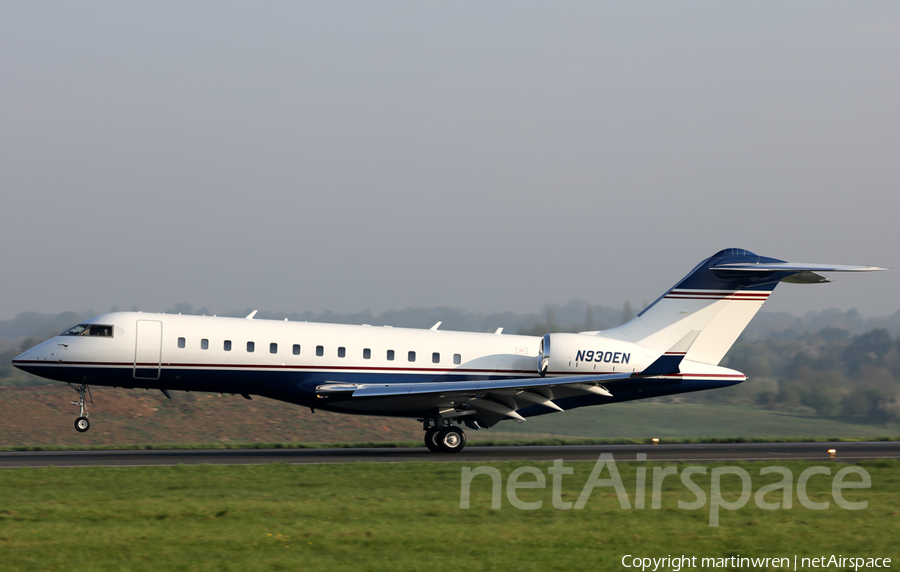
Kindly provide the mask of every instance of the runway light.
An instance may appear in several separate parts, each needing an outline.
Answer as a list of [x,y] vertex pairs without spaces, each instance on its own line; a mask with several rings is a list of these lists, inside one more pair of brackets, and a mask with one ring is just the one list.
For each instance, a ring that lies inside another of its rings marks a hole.
[[653,445],[658,445],[659,443],[659,439],[657,438],[652,438],[652,441]]
[[828,452],[830,456],[831,459],[834,459],[836,454],[836,450],[834,449],[829,449]]

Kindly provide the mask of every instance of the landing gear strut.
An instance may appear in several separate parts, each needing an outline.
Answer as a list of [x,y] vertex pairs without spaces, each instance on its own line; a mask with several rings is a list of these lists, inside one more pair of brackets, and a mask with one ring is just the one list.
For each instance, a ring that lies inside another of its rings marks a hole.
[[69,384],[79,395],[79,401],[75,402],[70,402],[70,405],[77,405],[80,409],[80,415],[76,420],[74,425],[77,431],[82,433],[88,431],[90,427],[90,423],[88,419],[89,414],[87,409],[85,397],[86,392],[90,399],[92,405],[94,405],[88,384],[81,384],[77,386],[71,383]]
[[450,425],[450,421],[438,419],[427,419],[424,421],[425,437],[425,444],[428,449],[433,452],[456,453],[460,452],[466,446],[466,436],[464,431],[459,427]]

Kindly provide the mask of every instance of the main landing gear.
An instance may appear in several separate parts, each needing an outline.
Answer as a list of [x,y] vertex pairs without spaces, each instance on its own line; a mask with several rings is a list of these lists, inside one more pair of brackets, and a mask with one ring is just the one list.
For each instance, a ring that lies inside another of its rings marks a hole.
[[[456,453],[460,452],[466,445],[466,436],[464,431],[460,427],[449,425],[449,421],[443,421],[448,424],[442,427],[442,421],[435,422],[431,420],[425,420],[425,445],[431,452]],[[432,422],[436,425],[430,426]]]
[[88,384],[81,384],[77,386],[71,383],[69,384],[79,395],[79,401],[75,402],[70,402],[70,405],[78,405],[80,409],[80,415],[76,420],[74,425],[77,431],[82,433],[88,431],[90,427],[90,423],[88,419],[89,414],[87,409],[85,397],[86,392],[89,397],[92,405],[94,405]]

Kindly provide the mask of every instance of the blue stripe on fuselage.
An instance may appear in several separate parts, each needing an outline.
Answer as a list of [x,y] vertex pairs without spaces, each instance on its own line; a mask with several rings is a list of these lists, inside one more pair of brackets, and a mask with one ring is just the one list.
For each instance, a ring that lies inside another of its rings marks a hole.
[[[391,411],[381,410],[360,411],[342,408],[340,398],[327,403],[316,396],[315,387],[327,382],[341,382],[362,384],[451,382],[485,380],[498,380],[531,377],[523,375],[493,374],[390,374],[370,372],[337,372],[319,371],[224,369],[219,370],[175,368],[162,368],[158,380],[134,379],[132,366],[68,366],[64,365],[44,366],[30,364],[22,368],[38,375],[62,381],[114,387],[258,395],[304,406],[369,415],[391,415]],[[613,398],[590,394],[554,399],[555,403],[566,409],[724,387],[741,382],[732,380],[683,379],[654,386],[650,380],[639,386],[630,381],[628,386],[609,383]],[[521,409],[520,413],[525,417],[553,412],[544,406],[535,405]],[[407,416],[418,417],[422,412]]]
[[314,371],[287,369],[254,370],[245,368],[235,369],[211,369],[162,367],[159,379],[135,378],[133,366],[80,366],[27,364],[17,366],[29,373],[60,381],[102,386],[129,388],[164,389],[169,390],[262,395],[304,405],[318,405],[315,387],[327,382],[341,382],[361,384],[453,382],[529,378],[534,375],[501,373],[488,374],[474,373],[451,374],[443,373],[389,373],[366,371]]

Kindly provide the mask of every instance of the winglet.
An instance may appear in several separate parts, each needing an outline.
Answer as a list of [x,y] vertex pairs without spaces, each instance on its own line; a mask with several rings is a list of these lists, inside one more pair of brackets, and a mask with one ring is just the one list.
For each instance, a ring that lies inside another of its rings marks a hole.
[[257,310],[253,310],[245,319],[248,319],[252,320],[257,313],[258,312]]
[[680,364],[688,352],[700,333],[700,330],[692,330],[661,356],[641,372],[641,375],[663,375],[679,373]]

